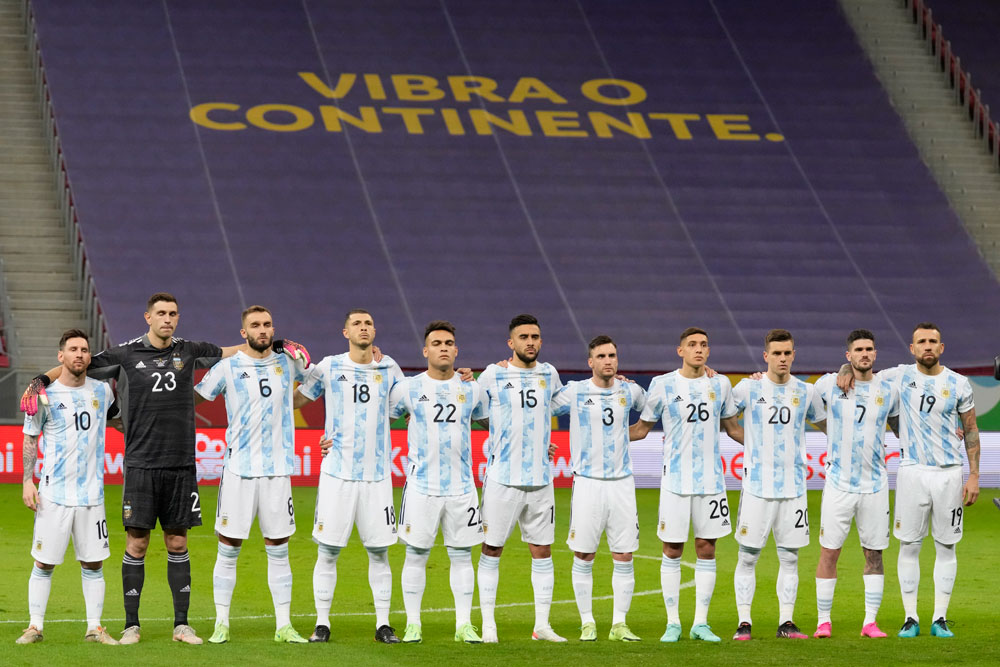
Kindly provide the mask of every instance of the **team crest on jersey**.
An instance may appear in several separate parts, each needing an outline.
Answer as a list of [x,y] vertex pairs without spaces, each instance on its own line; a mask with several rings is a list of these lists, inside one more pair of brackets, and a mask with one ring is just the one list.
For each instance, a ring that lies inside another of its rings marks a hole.
[[466,394],[462,393],[461,393],[457,395],[457,399],[458,403],[465,403],[467,399]]
[[569,538],[571,540],[575,539],[575,529],[571,529],[570,531]]
[[408,522],[405,526],[405,532],[406,534],[410,534],[411,530],[411,526]]
[[226,527],[228,524],[228,516],[226,515],[222,515],[220,522],[221,526]]
[[947,389],[943,389],[942,391],[942,395],[946,398],[950,396],[950,391]]
[[182,370],[184,367],[184,363],[179,355],[175,354],[172,358],[172,363],[173,367],[177,370]]
[[880,406],[884,405],[884,399],[882,395],[878,395],[876,398],[876,404]]
[[283,375],[284,372],[282,367],[280,366],[276,366],[275,369],[275,374],[279,376]]
[[154,359],[153,361],[158,368],[163,368],[167,365],[167,360],[165,359]]
[[132,509],[130,501],[125,501],[123,504],[123,518],[127,519],[131,518],[132,514]]
[[92,401],[92,405],[95,410],[99,409],[99,404],[100,406],[99,400],[95,397]]
[[662,521],[662,519],[659,523],[659,528],[661,531],[665,530],[665,521]]
[[745,524],[740,527],[740,535],[745,537],[748,533],[748,528]]
[[547,387],[546,382],[544,378],[540,378],[539,381],[539,387],[543,389]]
[[895,529],[898,530],[901,528],[901,522],[898,518],[895,523]]
[[488,531],[488,523],[484,521],[482,525],[482,530],[483,534],[486,534]]
[[791,402],[792,406],[799,406],[800,402],[799,397],[797,396],[793,396]]
[[381,383],[383,378],[381,374],[380,373],[376,373],[373,378],[374,383]]
[[708,393],[709,400],[713,401],[716,400],[716,394],[713,390]]
[[43,545],[42,540],[37,540],[35,544],[35,547],[36,551],[41,551]]
[[626,406],[627,402],[626,398],[623,396],[621,397],[619,397],[619,404],[622,406]]
[[317,532],[322,532],[323,530],[324,525],[323,522],[318,522],[317,525],[317,529],[316,527]]

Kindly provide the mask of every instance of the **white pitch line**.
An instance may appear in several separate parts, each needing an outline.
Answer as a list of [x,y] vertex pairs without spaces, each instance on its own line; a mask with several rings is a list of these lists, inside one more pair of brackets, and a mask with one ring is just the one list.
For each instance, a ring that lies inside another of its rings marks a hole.
[[[497,604],[495,608],[534,607],[534,601]],[[371,612],[356,612],[330,613],[330,617],[345,617],[370,616],[375,613]],[[272,613],[267,615],[255,615],[233,616],[230,619],[243,620],[253,620],[274,618]],[[46,619],[44,623],[85,623],[83,619],[76,618],[74,619]],[[455,608],[431,608],[421,610],[422,613],[445,613],[454,612]],[[661,593],[660,588],[655,590],[643,591],[633,593],[633,597],[656,595]],[[164,617],[162,618],[144,618],[143,620],[150,622],[159,622],[172,621],[172,617]],[[552,605],[563,604],[575,604],[575,599],[553,601]],[[215,621],[214,617],[191,617],[191,621]],[[25,620],[0,620],[0,624],[6,624],[25,623]],[[613,595],[595,596],[593,600],[600,601],[613,599]],[[294,613],[292,617],[315,617],[314,613]],[[124,622],[125,618],[104,618],[104,622]],[[681,584],[680,589],[686,589],[695,585],[692,580]],[[405,610],[400,609],[390,612],[396,614],[404,614]],[[478,605],[472,609],[481,609]]]

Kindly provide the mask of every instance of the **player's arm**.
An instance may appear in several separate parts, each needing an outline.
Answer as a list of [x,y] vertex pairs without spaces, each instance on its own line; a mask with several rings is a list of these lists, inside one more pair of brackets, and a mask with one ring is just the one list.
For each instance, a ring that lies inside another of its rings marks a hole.
[[293,406],[296,410],[310,403],[314,402],[315,399],[310,398],[304,395],[296,388],[293,399]]
[[730,417],[720,419],[720,424],[730,438],[742,445],[744,444],[744,428],[739,422],[739,415],[735,415]]
[[826,419],[817,422],[813,422],[813,426],[818,430],[826,434]]
[[23,488],[22,499],[25,505],[33,511],[37,511],[38,503],[38,493],[33,481],[33,475],[37,459],[38,445],[38,435],[33,435],[25,434],[23,442],[22,460],[23,464]]
[[969,477],[963,490],[963,501],[966,506],[972,505],[978,499],[979,489],[980,453],[981,448],[979,430],[976,422],[975,409],[972,408],[966,412],[960,414],[963,429],[965,433],[965,443],[970,472]]
[[630,425],[628,433],[630,442],[632,440],[640,440],[645,438],[656,424],[656,422],[651,422],[640,419]]
[[41,374],[32,379],[23,393],[20,402],[20,410],[26,414],[32,416],[37,413],[39,400],[44,405],[48,404],[45,388],[53,381],[57,379],[61,373],[61,366],[51,369],[43,374]]
[[852,389],[854,384],[854,376],[852,368],[849,363],[845,363],[840,368],[837,374],[836,381],[837,386],[841,391],[846,392]]

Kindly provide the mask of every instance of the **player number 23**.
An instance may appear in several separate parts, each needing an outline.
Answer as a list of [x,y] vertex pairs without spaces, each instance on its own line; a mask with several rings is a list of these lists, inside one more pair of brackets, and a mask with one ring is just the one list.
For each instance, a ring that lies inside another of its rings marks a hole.
[[151,374],[154,379],[154,385],[151,392],[173,391],[177,385],[174,372],[169,371],[165,373],[155,372]]

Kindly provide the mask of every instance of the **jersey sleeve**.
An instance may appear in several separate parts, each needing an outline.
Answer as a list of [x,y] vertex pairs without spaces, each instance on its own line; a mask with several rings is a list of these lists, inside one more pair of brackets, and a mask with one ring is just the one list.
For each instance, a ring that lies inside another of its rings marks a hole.
[[958,384],[957,410],[960,415],[968,412],[974,408],[974,397],[970,381],[965,377],[960,377]]
[[663,408],[661,396],[663,392],[659,391],[659,384],[654,380],[650,385],[649,390],[646,394],[645,404],[640,414],[640,420],[652,423],[659,421]]
[[41,434],[43,426],[47,416],[49,408],[45,407],[38,410],[35,415],[30,416],[26,414],[24,420],[23,433],[30,436],[37,436]]
[[403,381],[405,377],[399,365],[393,360],[389,370],[389,374],[391,379],[391,387]]
[[746,409],[748,400],[750,387],[749,384],[750,380],[748,378],[744,378],[733,388],[732,395],[733,404],[738,414]]
[[894,383],[889,383],[890,399],[890,407],[888,415],[890,417],[898,417],[900,410],[900,392],[898,386]]
[[197,359],[221,359],[223,355],[223,351],[219,346],[212,343],[206,342],[184,341],[185,347],[187,352]]
[[213,365],[198,384],[194,388],[197,393],[207,400],[213,400],[222,393],[224,393],[226,388],[226,379],[223,366],[224,367],[225,361],[220,361]]
[[483,394],[483,401],[488,405],[491,397],[490,392],[495,382],[496,374],[496,365],[490,364],[479,376],[477,380]]
[[121,408],[114,391],[109,383],[103,382],[99,384],[99,391],[103,392],[105,397],[105,403],[108,407],[106,413],[106,419],[115,419],[121,416]]
[[646,404],[646,392],[642,387],[635,383],[626,383],[626,385],[631,394],[632,400],[632,409],[638,413],[642,413]]
[[480,420],[488,417],[488,400],[486,396],[486,393],[481,385],[477,382],[473,381],[471,384],[473,385],[476,404],[471,415],[472,420]]
[[814,385],[807,385],[808,405],[806,416],[807,420],[815,423],[826,420],[826,411],[824,403]]
[[388,399],[390,419],[396,419],[404,414],[410,413],[411,409],[408,403],[407,398],[409,393],[408,388],[409,380],[404,378],[405,380],[397,382],[391,387]]
[[116,378],[128,352],[127,344],[123,344],[116,347],[110,348],[93,355],[87,371],[87,376],[99,380],[107,380]]
[[832,373],[828,373],[819,378],[814,385],[817,393],[820,397],[825,407],[829,406],[827,398],[829,394],[830,390],[836,379],[836,374]]
[[894,383],[898,381],[906,365],[898,365],[898,366],[887,368],[875,374],[875,377]]
[[297,389],[302,395],[311,400],[315,400],[323,394],[325,389],[325,380],[327,365],[324,361],[310,368],[304,381]]
[[731,382],[727,376],[716,376],[720,378],[719,384],[722,397],[722,409],[720,415],[721,419],[727,419],[738,415],[740,411],[736,405],[733,396],[733,388]]
[[571,398],[571,394],[573,385],[566,385],[557,390],[552,397],[550,405],[552,415],[556,416],[560,416],[568,414],[570,410]]

